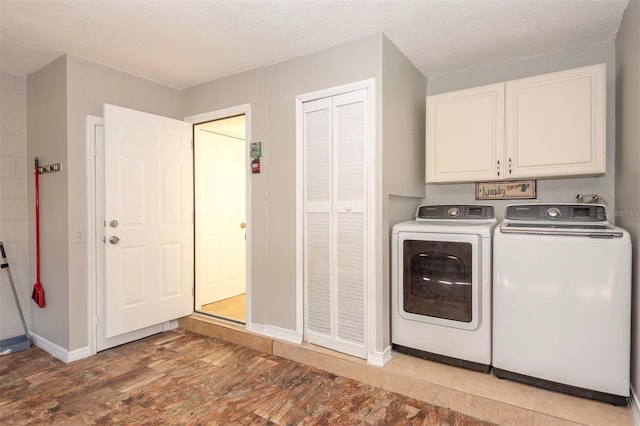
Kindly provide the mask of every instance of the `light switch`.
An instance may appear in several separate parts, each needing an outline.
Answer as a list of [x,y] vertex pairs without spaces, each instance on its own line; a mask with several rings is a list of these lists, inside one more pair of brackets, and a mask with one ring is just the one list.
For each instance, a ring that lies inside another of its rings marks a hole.
[[75,229],[73,232],[73,239],[74,243],[86,243],[86,230],[82,229]]

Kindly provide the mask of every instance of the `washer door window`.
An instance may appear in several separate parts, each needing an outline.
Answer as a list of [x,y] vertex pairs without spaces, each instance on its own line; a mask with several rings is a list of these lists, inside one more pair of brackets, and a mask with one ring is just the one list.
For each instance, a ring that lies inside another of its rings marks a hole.
[[412,320],[471,330],[475,329],[479,326],[480,278],[479,253],[480,247],[477,235],[410,234],[402,234],[401,239],[401,263],[399,285],[399,312],[402,317]]

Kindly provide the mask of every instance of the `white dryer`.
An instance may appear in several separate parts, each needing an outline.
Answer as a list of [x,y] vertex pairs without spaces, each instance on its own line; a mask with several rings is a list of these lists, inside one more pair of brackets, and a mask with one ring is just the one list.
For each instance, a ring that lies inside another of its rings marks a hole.
[[631,244],[629,235],[624,229],[611,225],[607,220],[604,206],[580,204],[527,204],[507,206],[502,226],[496,228],[494,237],[493,370],[495,375],[551,389],[625,406],[629,398],[631,302]]
[[417,209],[416,220],[397,224],[392,229],[392,295],[391,339],[394,350],[423,358],[489,373],[491,361],[491,302],[492,234],[496,223],[494,207],[489,205],[424,205]]

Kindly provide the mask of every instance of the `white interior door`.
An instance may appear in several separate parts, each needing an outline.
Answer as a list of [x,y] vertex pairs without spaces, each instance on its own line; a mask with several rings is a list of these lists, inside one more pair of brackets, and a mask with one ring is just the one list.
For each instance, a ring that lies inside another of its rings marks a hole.
[[[211,128],[215,123],[196,126],[194,151],[195,162],[196,226],[196,277],[195,306],[198,310],[204,305],[245,293],[246,289],[246,175],[246,144],[244,139],[213,132]],[[242,124],[244,130],[244,118]]]
[[106,325],[104,320],[106,316],[106,296],[107,292],[105,274],[105,259],[106,245],[104,241],[105,235],[105,225],[106,221],[104,207],[105,182],[104,123],[103,118],[91,117],[90,122],[91,127],[89,136],[93,162],[92,175],[94,179],[94,188],[92,200],[94,204],[95,219],[93,223],[94,241],[93,249],[96,253],[92,256],[94,266],[95,288],[93,293],[96,297],[93,302],[95,307],[94,314],[96,318],[95,327],[95,350],[100,351],[149,336],[163,331],[166,326],[171,327],[168,323],[153,325],[142,329],[108,338],[106,334]]
[[109,338],[155,325],[190,314],[193,307],[193,225],[192,154],[191,145],[192,127],[189,123],[105,104],[104,109],[105,137],[105,288],[105,336]]

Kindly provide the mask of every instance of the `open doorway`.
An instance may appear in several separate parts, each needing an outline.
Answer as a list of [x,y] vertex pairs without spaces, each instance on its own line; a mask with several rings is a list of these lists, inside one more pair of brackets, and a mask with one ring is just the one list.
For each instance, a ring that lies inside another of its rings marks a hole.
[[242,114],[202,123],[194,125],[195,256],[195,311],[240,323],[246,323],[246,203],[247,180],[246,116]]

